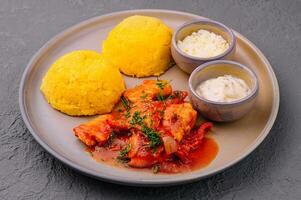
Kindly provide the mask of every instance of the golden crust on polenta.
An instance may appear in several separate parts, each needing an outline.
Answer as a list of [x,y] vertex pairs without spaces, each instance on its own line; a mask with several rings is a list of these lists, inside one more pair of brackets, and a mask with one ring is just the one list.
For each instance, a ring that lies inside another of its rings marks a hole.
[[82,50],[80,51],[75,51],[67,54],[61,57],[56,61],[52,65],[46,74],[43,80],[40,88],[45,97],[52,107],[66,114],[75,116],[84,115],[89,115],[102,114],[110,112],[118,101],[122,93],[125,89],[124,82],[122,76],[117,68],[111,66],[108,62],[104,60],[100,54],[94,51],[86,50]]
[[115,65],[125,74],[137,77],[154,76],[152,75],[158,76],[168,69],[171,61],[170,44],[171,44],[172,30],[167,26],[158,18],[143,16],[139,16],[132,16],[125,19],[114,28],[109,34],[107,38],[103,43],[103,53],[107,59],[108,59]]

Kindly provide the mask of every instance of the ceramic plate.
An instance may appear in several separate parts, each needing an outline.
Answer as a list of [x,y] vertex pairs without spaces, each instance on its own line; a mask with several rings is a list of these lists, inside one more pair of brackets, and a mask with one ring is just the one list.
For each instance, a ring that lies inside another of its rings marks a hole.
[[[101,163],[96,162],[85,150],[85,146],[72,134],[72,127],[87,121],[92,117],[70,117],[51,108],[43,97],[39,89],[43,77],[50,66],[55,60],[66,53],[74,50],[89,49],[101,52],[101,44],[111,29],[126,17],[137,14],[158,17],[174,29],[188,21],[203,18],[196,15],[181,12],[164,10],[132,10],[110,14],[90,19],[68,29],[52,39],[41,48],[32,59],[25,70],[21,81],[19,101],[22,115],[25,123],[34,137],[48,152],[66,164],[77,170],[93,177],[112,182],[130,185],[150,186],[155,185],[172,185],[194,181],[219,172],[238,162],[252,152],[265,138],[273,125],[278,111],[279,101],[279,91],[277,81],[272,68],[265,57],[256,46],[239,33],[235,32],[237,39],[237,48],[235,60],[248,66],[255,71],[259,79],[260,89],[257,103],[254,109],[241,120],[231,123],[215,123],[215,127],[211,136],[215,138],[219,146],[219,152],[217,156],[209,166],[192,172],[180,174],[153,174],[147,171],[138,171],[114,167]],[[188,90],[187,84],[188,76],[175,65],[160,78],[172,80],[171,85],[178,90]],[[143,79],[124,77],[128,88],[140,83]]]

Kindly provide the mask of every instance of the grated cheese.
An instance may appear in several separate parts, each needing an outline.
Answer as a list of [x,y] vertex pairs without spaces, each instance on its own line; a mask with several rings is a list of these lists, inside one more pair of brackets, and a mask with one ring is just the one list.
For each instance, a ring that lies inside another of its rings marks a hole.
[[219,55],[223,53],[229,48],[229,44],[228,43],[222,36],[206,30],[200,29],[199,31],[195,32],[194,32],[190,35],[186,36],[183,41],[178,40],[177,44],[180,49],[187,54],[191,56],[193,56],[201,58],[206,58],[213,57]]

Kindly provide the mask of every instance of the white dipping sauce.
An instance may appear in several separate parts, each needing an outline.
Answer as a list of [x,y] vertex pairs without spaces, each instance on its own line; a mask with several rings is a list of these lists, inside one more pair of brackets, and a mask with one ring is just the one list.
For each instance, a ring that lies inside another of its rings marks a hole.
[[203,82],[198,86],[196,90],[197,94],[206,99],[209,100],[217,102],[231,102],[246,97],[251,91],[250,87],[247,85],[245,81],[237,77],[230,75],[225,75],[223,76],[218,76],[220,77],[210,79]]

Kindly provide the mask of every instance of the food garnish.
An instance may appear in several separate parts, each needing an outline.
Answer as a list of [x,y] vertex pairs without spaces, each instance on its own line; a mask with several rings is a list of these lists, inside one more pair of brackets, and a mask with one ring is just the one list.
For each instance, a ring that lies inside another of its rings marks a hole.
[[129,143],[125,148],[121,150],[118,157],[117,156],[118,161],[124,162],[128,162],[129,160],[127,156],[127,155],[131,148],[131,146]]
[[156,95],[157,99],[158,100],[164,102],[165,98],[165,97],[160,93]]
[[129,111],[130,107],[130,103],[129,102],[125,97],[121,97],[121,100],[122,104],[126,111]]
[[152,129],[148,127],[144,124],[143,124],[141,128],[141,131],[146,135],[150,142],[150,146],[151,148],[155,148],[157,146],[162,144],[160,137],[160,134]]
[[163,82],[159,80],[157,80],[156,84],[162,91],[167,83],[168,85],[168,82]]
[[142,94],[141,97],[143,99],[145,99],[147,96],[147,94]]
[[131,120],[128,122],[132,125],[136,125],[137,124],[141,126],[143,125],[143,118],[141,117],[139,112],[137,111],[135,111],[133,115]]

